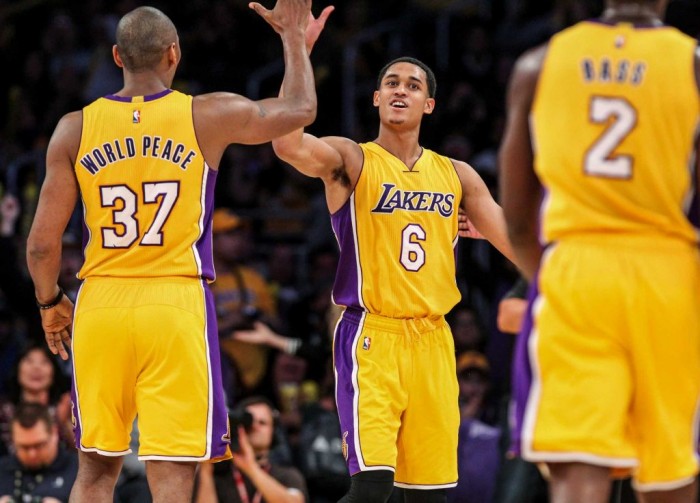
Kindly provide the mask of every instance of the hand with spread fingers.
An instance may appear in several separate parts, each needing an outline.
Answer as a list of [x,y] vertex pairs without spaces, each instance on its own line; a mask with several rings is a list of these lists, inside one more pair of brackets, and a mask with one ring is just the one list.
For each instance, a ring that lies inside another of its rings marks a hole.
[[277,33],[281,35],[286,31],[290,29],[298,29],[305,30],[309,21],[311,2],[310,0],[278,0],[272,10],[267,9],[257,2],[250,2],[248,6],[264,19]]
[[74,303],[64,294],[59,303],[52,308],[40,310],[41,318],[47,344],[50,350],[54,355],[58,354],[63,360],[67,360],[69,356],[68,350],[71,345],[71,337]]
[[310,53],[324,28],[327,20],[330,15],[335,9],[333,5],[325,7],[318,18],[314,18],[312,13],[309,11],[308,23],[305,34],[305,40],[307,51]]

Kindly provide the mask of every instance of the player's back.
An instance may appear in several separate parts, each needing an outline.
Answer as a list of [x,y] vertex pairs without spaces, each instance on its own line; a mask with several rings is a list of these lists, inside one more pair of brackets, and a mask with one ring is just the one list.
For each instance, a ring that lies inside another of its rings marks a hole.
[[332,216],[332,224],[340,245],[340,261],[333,292],[334,300],[337,304],[365,310],[371,313],[394,318],[418,318],[446,314],[460,299],[455,278],[455,249],[457,240],[457,214],[462,195],[461,183],[450,159],[425,149],[411,170],[403,162],[377,144],[370,142],[361,145],[364,157],[363,168],[354,191],[347,203]]
[[84,206],[84,244],[85,262],[78,276],[155,277],[175,276],[213,279],[210,227],[216,171],[208,169],[196,139],[192,117],[192,97],[168,90],[153,96],[127,98],[116,96],[101,98],[84,108],[81,143],[75,167]]
[[670,27],[644,28],[625,23],[612,25],[586,20],[554,36],[549,44],[534,99],[531,118],[536,171],[545,188],[542,228],[544,242],[550,242],[586,234],[647,235],[653,239],[665,236],[692,242],[697,241],[697,234],[688,220],[687,212],[693,184],[692,158],[700,108],[694,66],[695,41]]

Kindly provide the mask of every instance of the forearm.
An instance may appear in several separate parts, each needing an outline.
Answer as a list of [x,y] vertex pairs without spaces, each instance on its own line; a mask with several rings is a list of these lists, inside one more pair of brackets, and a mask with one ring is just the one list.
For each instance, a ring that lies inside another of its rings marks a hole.
[[57,283],[61,264],[61,247],[60,243],[57,244],[37,243],[32,240],[30,235],[27,246],[27,261],[29,272],[34,283],[35,297],[39,303],[47,303],[54,299],[58,292],[58,287]]
[[276,480],[256,464],[246,474],[260,492],[264,501],[271,503],[303,503],[303,499],[298,491],[291,491]]
[[294,101],[300,106],[301,113],[312,118],[306,122],[307,126],[314,121],[316,113],[316,103],[315,82],[313,72],[305,43],[305,36],[302,30],[286,32],[282,37],[284,50],[285,70],[281,91],[281,96]]
[[515,231],[511,229],[509,233],[510,240],[516,260],[515,263],[529,282],[533,281],[541,260],[542,252],[542,248],[535,234],[531,232],[523,232]]

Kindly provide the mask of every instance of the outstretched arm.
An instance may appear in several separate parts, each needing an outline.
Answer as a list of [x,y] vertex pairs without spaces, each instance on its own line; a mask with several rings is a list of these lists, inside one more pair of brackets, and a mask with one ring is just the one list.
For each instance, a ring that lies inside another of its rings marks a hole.
[[[27,242],[27,263],[34,285],[37,302],[41,304],[50,304],[58,295],[60,291],[57,281],[60,269],[62,246],[62,236],[75,206],[78,195],[78,185],[73,168],[75,157],[78,150],[82,125],[82,112],[74,112],[63,117],[57,126],[49,144],[47,154],[46,176],[40,195],[37,209]],[[73,303],[64,295],[54,307],[40,310],[44,332],[49,348],[53,354],[59,354],[65,361],[68,357],[67,348],[70,343],[70,334],[73,311]]]
[[216,168],[224,150],[230,143],[253,144],[265,143],[276,137],[312,123],[316,114],[316,98],[314,78],[305,43],[305,31],[309,20],[311,0],[278,0],[273,10],[268,10],[254,2],[248,4],[280,35],[283,44],[285,68],[284,81],[284,96],[254,101],[242,96],[225,92],[207,94],[195,97],[193,105],[194,124],[205,158],[211,167]]
[[507,99],[508,114],[505,133],[499,154],[500,176],[500,193],[508,229],[508,235],[517,259],[516,263],[528,280],[532,281],[539,265],[542,250],[538,237],[538,218],[541,199],[541,187],[534,171],[532,146],[530,138],[529,116],[534,97],[535,89],[546,50],[546,46],[541,46],[521,56],[517,62],[510,81]]

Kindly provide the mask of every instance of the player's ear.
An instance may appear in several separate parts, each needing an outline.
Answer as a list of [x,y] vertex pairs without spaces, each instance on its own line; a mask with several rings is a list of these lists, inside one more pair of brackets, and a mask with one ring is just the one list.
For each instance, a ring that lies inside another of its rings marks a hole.
[[373,105],[374,107],[378,107],[379,105],[379,91],[374,91],[373,98]]
[[115,64],[120,68],[124,68],[124,65],[119,53],[117,45],[115,44],[112,49],[112,53]]
[[426,101],[424,108],[424,114],[432,114],[433,111],[435,106],[435,99],[433,98],[428,98]]

